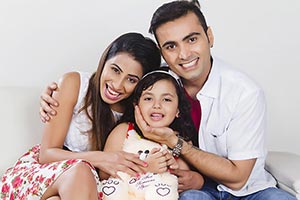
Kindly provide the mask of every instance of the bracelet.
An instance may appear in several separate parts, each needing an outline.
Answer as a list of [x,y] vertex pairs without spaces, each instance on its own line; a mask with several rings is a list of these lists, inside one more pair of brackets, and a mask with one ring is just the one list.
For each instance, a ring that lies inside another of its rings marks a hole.
[[175,157],[179,157],[180,156],[183,144],[183,141],[179,136],[178,139],[177,143],[173,149],[172,150],[172,155]]

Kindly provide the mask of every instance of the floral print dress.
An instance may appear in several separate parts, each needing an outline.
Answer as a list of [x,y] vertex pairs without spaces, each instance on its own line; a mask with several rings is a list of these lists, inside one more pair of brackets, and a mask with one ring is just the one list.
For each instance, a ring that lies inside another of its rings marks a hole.
[[[90,168],[94,175],[97,185],[98,191],[101,190],[99,178],[97,173],[93,166],[86,162],[80,159],[73,159],[50,163],[44,164],[40,164],[38,160],[40,149],[40,145],[36,145],[18,159],[14,166],[8,169],[5,173],[1,180],[0,186],[1,192],[0,198],[3,200],[11,200],[15,199],[22,200],[39,200],[45,192],[50,185],[63,173],[72,167],[79,163],[86,163]],[[101,199],[103,193],[99,192],[99,199]]]

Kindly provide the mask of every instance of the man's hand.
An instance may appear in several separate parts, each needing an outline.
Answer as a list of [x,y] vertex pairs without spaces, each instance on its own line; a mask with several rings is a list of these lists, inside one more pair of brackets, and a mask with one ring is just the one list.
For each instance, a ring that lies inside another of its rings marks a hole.
[[52,97],[53,92],[58,89],[58,87],[57,83],[53,82],[45,88],[40,97],[41,101],[40,102],[40,107],[39,111],[40,117],[42,122],[48,122],[51,118],[51,116],[55,116],[56,114],[56,110],[53,109],[53,107],[57,107],[59,105],[58,101],[57,101],[53,98]]
[[181,192],[186,191],[184,190],[194,189],[198,190],[201,189],[204,183],[204,181],[203,176],[199,173],[195,171],[188,170],[174,169],[175,170],[170,170],[170,172],[178,177],[178,191]]

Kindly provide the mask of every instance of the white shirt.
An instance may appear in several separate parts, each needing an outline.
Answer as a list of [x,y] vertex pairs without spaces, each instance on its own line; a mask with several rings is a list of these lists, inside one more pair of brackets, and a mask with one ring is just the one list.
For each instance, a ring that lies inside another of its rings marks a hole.
[[197,98],[201,104],[202,114],[199,132],[199,147],[203,150],[210,152],[231,160],[241,160],[257,158],[256,163],[247,182],[243,188],[238,191],[234,191],[223,185],[218,185],[218,190],[222,191],[224,190],[236,196],[242,196],[276,185],[276,181],[264,168],[266,153],[265,142],[266,120],[266,106],[264,94],[261,88],[246,75],[230,67],[217,59],[214,59],[212,68],[207,81],[201,90],[197,94]]

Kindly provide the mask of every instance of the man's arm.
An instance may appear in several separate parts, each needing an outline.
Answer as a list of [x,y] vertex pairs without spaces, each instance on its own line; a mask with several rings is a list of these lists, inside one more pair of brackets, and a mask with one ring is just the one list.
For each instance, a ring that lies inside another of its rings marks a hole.
[[[242,188],[248,179],[249,176],[255,163],[256,159],[242,160],[230,160],[211,153],[206,152],[194,147],[190,144],[184,141],[182,146],[181,155],[184,160],[196,168],[199,172],[232,189],[235,190]],[[177,145],[178,138],[175,133],[172,129],[166,127],[162,128],[150,128],[144,120],[140,112],[138,107],[136,105],[135,114],[136,120],[145,137],[152,140],[165,144],[172,149]]]
[[230,160],[208,152],[203,151],[200,149],[196,148],[189,144],[183,141],[183,148],[182,146],[181,156],[189,163],[193,166],[200,172],[233,190],[238,190],[242,188],[247,181],[254,166],[256,159],[241,160]]

